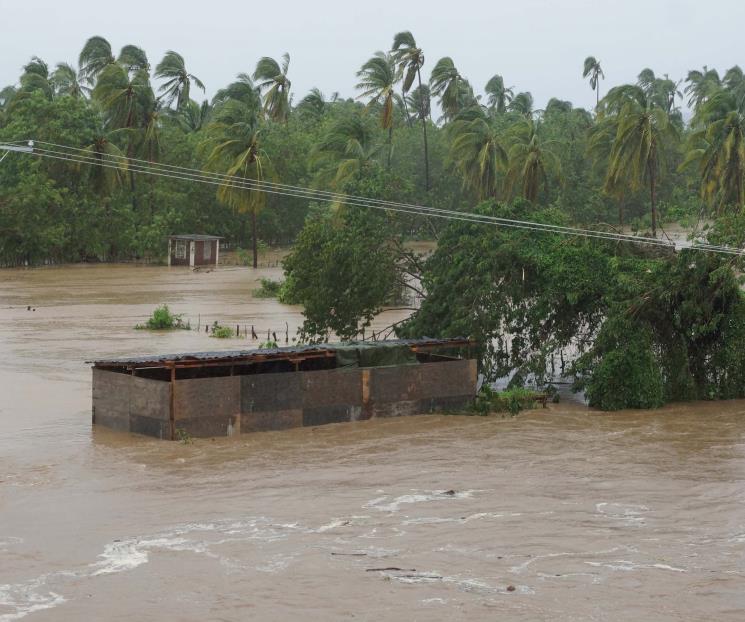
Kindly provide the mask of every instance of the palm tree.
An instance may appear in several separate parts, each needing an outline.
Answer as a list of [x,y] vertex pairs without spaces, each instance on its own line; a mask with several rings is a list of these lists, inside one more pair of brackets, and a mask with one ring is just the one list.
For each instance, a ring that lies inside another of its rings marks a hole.
[[349,182],[361,178],[365,170],[374,164],[381,147],[376,138],[376,131],[368,116],[356,110],[352,113],[336,119],[329,127],[312,152],[312,161],[318,172],[316,178],[316,185],[328,186],[341,192]]
[[289,54],[285,53],[282,57],[282,62],[281,66],[273,59],[269,57],[262,57],[257,64],[253,79],[258,82],[257,87],[260,92],[264,91],[264,110],[268,117],[275,121],[286,122],[289,116],[290,108],[289,94],[291,83],[287,76],[290,59]]
[[93,85],[97,77],[105,67],[114,63],[115,59],[113,55],[111,46],[107,40],[99,36],[95,36],[88,39],[83,48],[79,56],[78,64],[80,68],[80,76],[82,80],[90,85]]
[[508,111],[515,112],[526,117],[531,117],[533,113],[534,102],[532,94],[529,92],[519,92],[512,99],[508,106]]
[[431,115],[431,100],[430,91],[428,85],[423,84],[414,88],[406,98],[407,104],[414,112],[415,119],[424,120]]
[[83,84],[79,79],[78,74],[74,67],[67,63],[58,63],[51,77],[51,81],[57,94],[60,95],[68,95],[75,98],[80,98],[85,96],[91,89]]
[[207,99],[200,104],[194,100],[190,100],[178,109],[169,111],[168,117],[173,121],[186,133],[195,133],[206,127],[213,109]]
[[[402,90],[404,97],[411,90],[415,77],[417,80],[419,89],[422,89],[421,69],[424,64],[425,59],[421,48],[417,47],[416,42],[411,32],[403,31],[395,35],[392,47],[392,53],[395,61],[403,78],[402,85]],[[429,192],[429,164],[427,130],[427,122],[426,117],[420,117],[422,124],[424,153],[425,175],[425,191]]]
[[652,235],[656,237],[657,218],[656,207],[656,193],[658,180],[667,145],[678,140],[678,132],[664,108],[655,105],[654,100],[648,97],[639,85],[624,85],[611,90],[607,97],[610,103],[609,110],[617,110],[617,131],[610,154],[605,186],[610,191],[616,190],[622,181],[628,181],[633,189],[640,189],[645,183],[649,183],[652,223]]
[[583,74],[583,78],[587,79],[589,77],[591,89],[596,92],[596,108],[599,104],[600,99],[599,96],[600,80],[605,78],[604,73],[598,60],[594,56],[589,56],[584,60]]
[[259,90],[254,84],[250,76],[245,73],[239,73],[236,80],[223,89],[218,90],[213,100],[213,105],[217,106],[231,99],[239,101],[257,110],[261,107],[261,99]]
[[685,93],[689,95],[688,105],[692,107],[695,111],[712,95],[721,88],[721,80],[717,71],[704,66],[702,71],[694,70],[689,71],[686,81],[688,84],[685,89]]
[[507,175],[507,194],[511,194],[515,188],[519,186],[521,195],[526,199],[536,203],[541,185],[547,193],[550,176],[561,177],[561,171],[560,159],[555,151],[558,144],[554,141],[544,141],[539,138],[539,126],[533,120],[528,118],[517,123],[510,131],[511,145],[508,152],[509,168]]
[[54,95],[54,89],[49,71],[48,65],[41,58],[34,56],[23,68],[24,72],[20,78],[20,87],[13,101],[14,105],[35,91],[41,91],[48,99],[52,99]]
[[234,99],[229,99],[216,111],[214,120],[207,129],[207,138],[205,144],[209,151],[205,168],[225,174],[224,183],[217,191],[217,199],[241,213],[251,214],[253,262],[253,267],[258,268],[258,245],[257,214],[265,206],[266,194],[256,187],[247,188],[243,185],[235,182],[234,178],[261,183],[271,171],[268,157],[261,146],[261,123],[256,109],[249,103]]
[[740,209],[745,208],[745,110],[738,103],[736,95],[731,92],[722,90],[714,94],[701,105],[693,124],[701,128],[692,135],[690,140],[692,145],[681,168],[694,163],[698,164],[701,181],[701,196],[720,211],[729,205],[735,205]]
[[463,114],[448,127],[448,132],[451,137],[450,156],[456,168],[462,176],[464,188],[472,190],[479,201],[489,198],[497,198],[500,175],[507,167],[508,157],[498,133],[481,109],[475,108]]
[[462,107],[464,91],[464,80],[455,66],[451,57],[443,57],[437,63],[433,69],[430,79],[430,87],[432,94],[440,98],[439,102],[444,114],[442,115],[447,119],[451,120],[455,118]]
[[206,87],[196,76],[188,72],[185,66],[184,58],[176,52],[168,50],[155,70],[155,77],[165,80],[159,89],[166,101],[166,106],[170,107],[175,100],[177,109],[180,109],[190,102],[190,88],[192,82],[204,92]]
[[392,55],[381,52],[377,52],[372,58],[367,61],[356,74],[360,81],[355,87],[363,91],[359,98],[370,98],[369,104],[378,104],[381,108],[380,124],[383,129],[388,131],[388,144],[387,165],[390,169],[391,161],[394,112],[394,88],[398,78],[394,61]]
[[506,87],[503,79],[501,75],[496,74],[486,83],[485,91],[488,96],[488,104],[490,108],[500,114],[505,112],[514,95],[512,87]]
[[131,44],[129,45],[125,45],[121,50],[117,62],[123,66],[128,72],[133,73],[140,71],[144,71],[149,73],[150,65],[145,52],[142,48]]
[[311,112],[309,113],[318,118],[322,117],[326,109],[326,99],[324,94],[317,87],[313,87],[310,91],[300,102],[297,107],[298,110]]

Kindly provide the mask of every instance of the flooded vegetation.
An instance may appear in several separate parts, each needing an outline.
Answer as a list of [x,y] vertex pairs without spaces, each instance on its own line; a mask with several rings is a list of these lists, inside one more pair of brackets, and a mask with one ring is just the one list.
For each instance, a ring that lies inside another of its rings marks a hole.
[[[3,393],[0,415],[0,620],[128,619],[148,616],[157,607],[178,619],[279,619],[309,614],[318,619],[479,619],[496,616],[510,619],[739,620],[745,603],[741,587],[745,571],[743,401],[700,402],[604,415],[571,402],[521,412],[517,417],[421,416],[253,434],[238,438],[169,443],[90,427],[90,369],[83,361],[102,356],[208,349],[214,342],[198,331],[136,331],[131,328],[161,302],[192,320],[251,323],[263,329],[302,323],[299,309],[249,297],[262,278],[281,279],[280,269],[223,268],[208,274],[173,268],[133,266],[74,266],[61,268],[5,271],[0,286],[0,371]],[[248,345],[244,339],[225,342],[227,348]],[[375,326],[391,323],[389,317],[375,319]]]

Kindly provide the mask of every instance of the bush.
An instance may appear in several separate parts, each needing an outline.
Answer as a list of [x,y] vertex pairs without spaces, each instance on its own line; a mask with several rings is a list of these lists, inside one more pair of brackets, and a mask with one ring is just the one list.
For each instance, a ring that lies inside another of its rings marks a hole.
[[267,278],[261,278],[261,287],[252,291],[252,293],[255,298],[278,298],[284,283]]
[[235,336],[235,332],[231,328],[219,325],[216,321],[212,326],[210,336],[216,338],[220,339],[231,338]]
[[167,304],[163,304],[155,309],[150,317],[144,325],[140,324],[135,326],[136,329],[161,330],[180,329],[190,329],[189,323],[184,323],[181,314],[172,314]]
[[494,413],[509,413],[513,416],[517,415],[521,410],[532,409],[535,404],[535,399],[538,394],[530,390],[520,387],[513,388],[500,392],[495,391],[487,385],[484,385],[476,397],[472,406],[476,414],[484,416]]

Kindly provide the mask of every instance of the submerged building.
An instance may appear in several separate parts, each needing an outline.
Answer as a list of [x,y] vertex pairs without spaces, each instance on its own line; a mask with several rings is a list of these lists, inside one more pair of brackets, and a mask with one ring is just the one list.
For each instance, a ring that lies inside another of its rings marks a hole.
[[461,410],[475,397],[477,380],[476,361],[471,355],[473,343],[466,339],[421,339],[374,342],[358,342],[251,350],[191,353],[93,361],[92,371],[92,423],[118,430],[173,440],[184,436],[201,437],[230,436],[242,433],[398,416]]
[[219,262],[219,247],[221,238],[217,236],[193,234],[169,235],[168,242],[168,266],[217,266]]

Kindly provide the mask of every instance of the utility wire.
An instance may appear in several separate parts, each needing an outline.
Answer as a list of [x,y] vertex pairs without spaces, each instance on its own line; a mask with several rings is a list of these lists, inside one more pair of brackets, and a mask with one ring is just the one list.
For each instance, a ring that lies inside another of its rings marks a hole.
[[[41,141],[37,141],[31,154],[39,157],[97,166],[125,172],[129,171],[168,178],[265,193],[326,202],[336,202],[358,207],[367,207],[395,212],[435,217],[452,220],[494,225],[540,232],[553,233],[613,241],[623,241],[667,248],[685,248],[740,256],[745,254],[741,249],[703,243],[681,242],[677,244],[658,239],[632,235],[510,219],[459,211],[381,200],[264,181],[260,181],[179,166],[155,163],[146,160],[104,153]],[[14,141],[20,143],[28,141]]]

